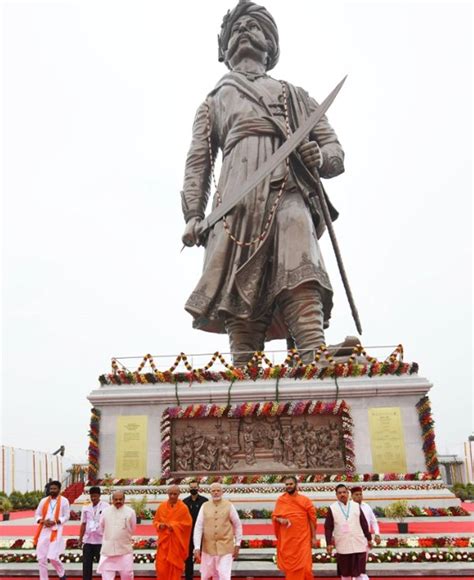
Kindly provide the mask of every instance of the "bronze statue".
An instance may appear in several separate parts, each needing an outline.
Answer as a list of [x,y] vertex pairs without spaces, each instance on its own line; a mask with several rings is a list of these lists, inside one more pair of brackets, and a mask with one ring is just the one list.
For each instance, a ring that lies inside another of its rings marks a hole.
[[[204,218],[218,149],[222,152],[222,167],[212,207],[219,205],[230,188],[246,180],[319,105],[304,90],[269,76],[279,57],[279,36],[274,19],[265,8],[249,1],[241,1],[224,17],[219,38],[219,60],[224,61],[229,71],[217,84],[198,109],[193,128],[193,138],[186,162],[182,204],[186,227],[182,240],[188,245],[205,245],[204,273],[184,307],[194,318],[194,327],[211,332],[228,333],[235,365],[244,365],[255,351],[263,350],[265,340],[288,338],[295,344],[305,362],[311,361],[317,348],[325,342],[323,329],[329,324],[333,293],[317,240],[325,229],[320,206],[313,201],[314,180],[308,179],[308,173],[331,178],[344,172],[344,154],[335,133],[325,117],[319,121],[306,142],[244,198],[203,238],[199,236],[199,223]],[[327,200],[332,221],[338,213]]]

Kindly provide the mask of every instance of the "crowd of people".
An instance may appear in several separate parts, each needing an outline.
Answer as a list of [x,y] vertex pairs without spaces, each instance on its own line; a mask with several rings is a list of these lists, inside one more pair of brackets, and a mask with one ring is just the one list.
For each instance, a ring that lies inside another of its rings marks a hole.
[[[153,522],[157,535],[156,571],[158,580],[179,580],[184,572],[185,580],[192,580],[194,576],[194,563],[199,563],[201,580],[230,580],[233,561],[238,557],[242,538],[242,526],[236,507],[223,496],[223,486],[216,482],[210,485],[210,499],[200,494],[197,480],[189,484],[189,495],[183,501],[179,499],[181,489],[175,484],[167,489],[168,499],[158,506]],[[104,580],[112,580],[119,573],[121,580],[133,580],[133,537],[136,530],[136,513],[126,505],[124,491],[113,491],[111,505],[101,500],[101,488],[94,486],[89,489],[90,503],[82,508],[79,539],[83,552],[83,580],[92,580],[94,561],[98,562],[97,570]],[[343,483],[335,487],[336,501],[329,506],[324,526],[327,551],[336,555],[337,571],[342,580],[369,580],[366,571],[367,554],[372,545],[372,534],[376,543],[380,542],[379,527],[372,509],[363,500],[362,487],[353,487],[349,490]],[[312,547],[316,546],[316,510],[312,501],[299,490],[296,476],[286,476],[285,491],[277,500],[272,517],[274,532],[277,539],[277,566],[289,580],[312,580]],[[70,509],[68,500],[62,496],[60,482],[52,481],[49,487],[49,495],[42,499],[36,511],[37,530],[34,541],[36,546],[40,580],[48,580],[48,559],[61,580],[66,580],[64,567],[59,558],[65,547],[63,532],[64,525],[69,519]]]

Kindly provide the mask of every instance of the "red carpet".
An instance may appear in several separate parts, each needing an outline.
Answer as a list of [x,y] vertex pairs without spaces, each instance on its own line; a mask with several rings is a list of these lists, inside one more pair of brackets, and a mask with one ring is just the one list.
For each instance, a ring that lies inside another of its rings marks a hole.
[[24,510],[26,511],[11,512],[10,515],[10,520],[15,520],[33,517],[36,511],[32,510]]

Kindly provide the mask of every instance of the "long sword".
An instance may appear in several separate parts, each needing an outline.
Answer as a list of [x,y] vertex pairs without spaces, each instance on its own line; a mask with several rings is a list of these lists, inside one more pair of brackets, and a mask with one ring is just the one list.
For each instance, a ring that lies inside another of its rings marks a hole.
[[[201,236],[227,214],[249,193],[257,186],[291,154],[304,140],[330,107],[343,85],[347,77],[346,75],[341,81],[318,107],[305,121],[276,151],[276,152],[263,163],[256,172],[251,175],[243,184],[237,183],[229,194],[225,196],[221,204],[214,209],[209,215],[196,225],[196,233],[197,237]],[[188,243],[184,240],[185,245],[193,246],[193,242]]]

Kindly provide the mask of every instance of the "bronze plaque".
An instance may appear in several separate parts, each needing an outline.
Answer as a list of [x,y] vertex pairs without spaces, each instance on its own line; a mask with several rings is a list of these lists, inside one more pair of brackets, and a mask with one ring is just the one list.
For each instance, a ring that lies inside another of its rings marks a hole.
[[299,473],[339,473],[345,471],[345,452],[341,418],[336,416],[314,415],[298,416],[223,418],[187,418],[171,419],[171,475],[182,477],[202,473],[219,475],[234,474],[252,474]]

